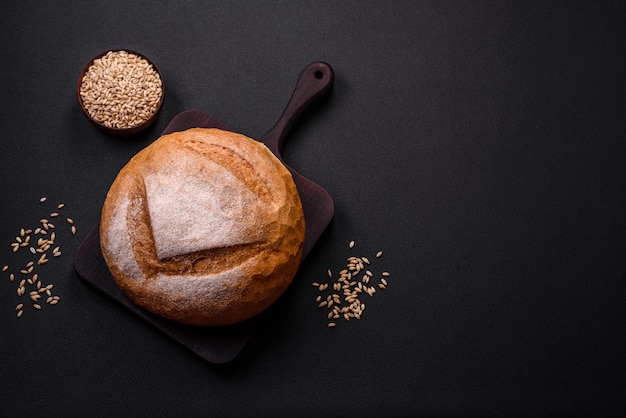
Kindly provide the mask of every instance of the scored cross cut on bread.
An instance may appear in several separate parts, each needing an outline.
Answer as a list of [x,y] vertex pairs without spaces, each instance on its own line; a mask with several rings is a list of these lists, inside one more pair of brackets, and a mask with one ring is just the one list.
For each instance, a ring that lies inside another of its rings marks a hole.
[[212,128],[193,128],[188,130],[165,135],[137,154],[120,172],[109,190],[102,212],[100,232],[102,253],[117,284],[135,303],[160,316],[193,325],[227,325],[250,318],[265,309],[281,295],[293,279],[300,263],[305,235],[304,217],[299,196],[290,173],[263,144],[239,134]]

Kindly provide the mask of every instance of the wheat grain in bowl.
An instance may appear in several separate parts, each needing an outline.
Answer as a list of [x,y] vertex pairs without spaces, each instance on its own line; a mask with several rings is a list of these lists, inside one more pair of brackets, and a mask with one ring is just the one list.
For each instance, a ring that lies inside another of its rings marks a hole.
[[107,52],[96,57],[87,64],[81,73],[78,83],[78,99],[82,109],[89,119],[107,132],[115,134],[132,134],[144,129],[154,121],[162,106],[164,95],[164,91],[162,79],[155,65],[139,53],[125,50],[116,50]]

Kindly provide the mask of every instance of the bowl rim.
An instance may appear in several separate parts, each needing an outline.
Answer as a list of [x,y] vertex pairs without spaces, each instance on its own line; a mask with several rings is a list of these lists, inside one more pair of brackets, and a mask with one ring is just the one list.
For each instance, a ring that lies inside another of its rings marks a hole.
[[[162,73],[151,59],[144,54],[132,49],[124,48],[109,49],[98,54],[91,58],[82,69],[79,75],[76,86],[76,93],[79,105],[83,113],[91,123],[108,133],[115,135],[131,135],[144,130],[154,123],[162,108],[165,96],[165,85]],[[111,52],[120,52],[122,51],[136,55],[145,60],[150,64],[158,75],[161,81],[161,87],[162,93],[157,108],[147,120],[137,125],[126,128],[121,128],[109,127],[97,121],[90,116],[84,105],[80,92],[83,78],[95,60],[100,58]]]

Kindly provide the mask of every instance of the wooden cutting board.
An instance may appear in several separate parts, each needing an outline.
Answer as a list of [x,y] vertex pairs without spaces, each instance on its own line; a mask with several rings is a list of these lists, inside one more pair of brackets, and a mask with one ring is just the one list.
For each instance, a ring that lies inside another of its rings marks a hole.
[[[99,228],[97,225],[85,238],[79,247],[74,258],[75,271],[82,280],[100,290],[156,328],[191,350],[208,362],[219,364],[231,361],[238,355],[255,332],[264,326],[264,313],[238,324],[220,327],[201,327],[184,325],[155,315],[134,304],[118,287],[110,273],[101,253],[99,241]],[[291,98],[282,114],[272,129],[260,139],[285,165],[291,173],[301,198],[306,224],[306,234],[303,255],[304,259],[331,221],[334,213],[334,203],[328,192],[287,165],[281,155],[281,150],[287,135],[296,120],[318,99],[331,90],[334,79],[333,69],[327,63],[317,62],[307,66],[301,73]],[[233,131],[230,127],[206,113],[198,110],[189,110],[176,115],[162,134],[185,130],[194,127],[213,127]]]

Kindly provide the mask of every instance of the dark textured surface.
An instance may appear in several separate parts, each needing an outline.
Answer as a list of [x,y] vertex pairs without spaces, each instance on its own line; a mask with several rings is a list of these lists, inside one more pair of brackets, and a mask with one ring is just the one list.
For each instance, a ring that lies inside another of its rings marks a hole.
[[[617,2],[465,2],[437,1],[359,2],[297,1],[224,2],[178,1],[38,2],[4,2],[0,9],[0,84],[2,152],[0,156],[0,264],[20,268],[27,256],[11,254],[10,244],[22,226],[34,226],[59,200],[66,203],[62,216],[73,216],[79,231],[74,238],[58,225],[63,255],[40,268],[40,278],[54,284],[62,303],[36,311],[29,306],[22,318],[14,316],[18,298],[6,272],[0,273],[0,407],[3,416],[302,416],[554,415],[601,416],[625,411],[626,191],[625,7]],[[281,113],[300,69],[318,59],[330,63],[336,72],[333,92],[300,123],[286,142],[284,161],[329,191],[335,202],[335,220],[300,269],[298,278],[272,311],[268,327],[249,342],[236,361],[219,367],[206,363],[78,279],[71,257],[98,217],[108,187],[130,157],[155,139],[178,113],[187,109],[202,109],[251,138],[263,136]],[[166,85],[165,105],[155,125],[133,138],[110,137],[87,122],[76,102],[76,78],[86,62],[100,51],[123,47],[143,52],[160,68]],[[309,282],[325,280],[327,269],[340,270],[349,254],[372,256],[378,249],[385,252],[375,267],[391,271],[389,288],[368,300],[364,318],[327,330],[325,313],[313,302],[318,292]],[[50,205],[37,202],[45,194]]]

